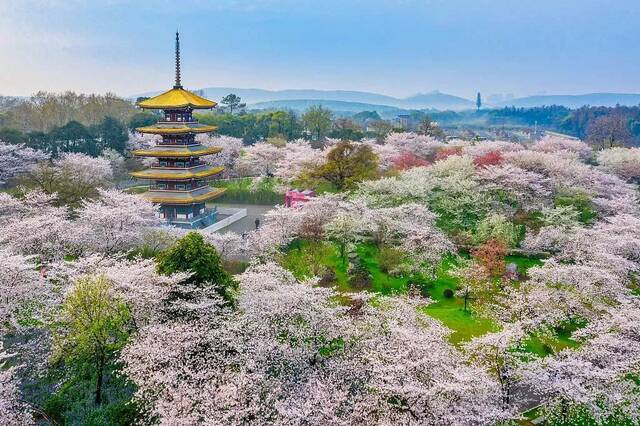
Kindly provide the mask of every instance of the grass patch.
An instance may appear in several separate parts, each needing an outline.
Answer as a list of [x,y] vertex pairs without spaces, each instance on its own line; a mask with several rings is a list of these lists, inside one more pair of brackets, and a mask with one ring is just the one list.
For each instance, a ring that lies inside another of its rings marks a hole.
[[275,179],[266,178],[261,180],[257,188],[253,186],[253,178],[245,178],[218,180],[211,182],[211,186],[219,188],[226,188],[226,192],[217,200],[222,203],[256,204],[259,205],[273,205],[283,203],[283,195],[279,194],[274,191],[275,185]]
[[438,267],[436,273],[436,278],[428,286],[429,295],[436,302],[425,307],[424,312],[430,316],[441,321],[447,327],[453,331],[449,339],[454,344],[459,344],[470,340],[475,337],[480,336],[491,331],[497,331],[498,327],[490,320],[476,316],[470,311],[464,312],[464,299],[457,297],[447,298],[444,294],[445,290],[450,289],[455,291],[458,285],[458,280],[450,275],[449,271],[458,265],[454,256],[447,256]]
[[[457,257],[452,255],[446,256],[436,270],[435,279],[426,279],[421,275],[393,276],[386,273],[381,269],[378,259],[379,249],[373,243],[360,244],[356,249],[359,261],[371,278],[371,283],[365,290],[385,295],[405,294],[412,283],[418,285],[424,294],[429,296],[435,302],[423,307],[422,311],[433,318],[438,320],[453,331],[450,337],[451,343],[458,345],[489,332],[498,331],[498,326],[492,320],[480,317],[473,313],[473,302],[465,313],[463,299],[457,296],[445,297],[445,290],[455,291],[458,286],[458,279],[453,277],[448,273],[457,265]],[[295,240],[288,248],[280,260],[281,264],[299,279],[317,276],[322,278],[321,285],[331,286],[344,293],[361,291],[351,285],[348,273],[348,261],[341,259],[337,245],[326,241]],[[526,350],[541,357],[568,347],[574,347],[578,344],[570,338],[571,334],[579,325],[570,324],[558,329],[555,336],[534,335],[526,341]],[[522,256],[507,256],[505,260],[509,263],[516,263],[520,275],[526,275],[527,270],[542,263],[539,259]],[[468,257],[468,253],[462,253],[461,257]]]
[[128,194],[141,194],[149,191],[149,185],[139,185],[141,186],[136,186],[127,188],[122,191]]

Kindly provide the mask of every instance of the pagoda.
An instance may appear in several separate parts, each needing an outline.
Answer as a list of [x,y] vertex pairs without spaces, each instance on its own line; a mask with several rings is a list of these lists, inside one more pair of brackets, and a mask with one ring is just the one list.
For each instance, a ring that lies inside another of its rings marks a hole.
[[192,114],[195,109],[212,109],[217,104],[182,88],[180,77],[180,64],[179,35],[176,31],[175,85],[172,89],[152,98],[137,103],[140,108],[163,110],[163,114],[156,124],[135,129],[140,133],[159,135],[163,138],[152,148],[131,151],[133,155],[139,157],[152,157],[157,160],[147,169],[130,174],[134,177],[152,181],[148,192],[144,193],[145,198],[159,205],[159,216],[173,225],[185,228],[199,228],[208,226],[216,221],[217,210],[208,208],[205,203],[222,195],[224,188],[211,188],[208,181],[223,171],[224,167],[211,166],[202,161],[202,157],[222,152],[222,148],[201,146],[194,138],[197,133],[212,133],[217,127],[200,124],[194,119]]

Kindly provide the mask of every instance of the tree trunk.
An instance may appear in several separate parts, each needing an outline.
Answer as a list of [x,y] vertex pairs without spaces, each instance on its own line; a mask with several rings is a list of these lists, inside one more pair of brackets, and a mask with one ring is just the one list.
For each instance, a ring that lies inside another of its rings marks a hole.
[[102,402],[102,394],[103,378],[105,363],[105,359],[104,354],[100,354],[98,358],[97,365],[97,378],[95,394],[95,404],[99,406]]

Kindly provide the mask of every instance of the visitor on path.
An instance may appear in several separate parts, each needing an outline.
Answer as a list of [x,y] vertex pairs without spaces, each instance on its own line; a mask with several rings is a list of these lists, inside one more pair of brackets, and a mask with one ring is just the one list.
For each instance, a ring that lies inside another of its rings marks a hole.
[[260,220],[261,219],[257,218],[255,220],[255,229],[257,230],[259,228],[260,224]]

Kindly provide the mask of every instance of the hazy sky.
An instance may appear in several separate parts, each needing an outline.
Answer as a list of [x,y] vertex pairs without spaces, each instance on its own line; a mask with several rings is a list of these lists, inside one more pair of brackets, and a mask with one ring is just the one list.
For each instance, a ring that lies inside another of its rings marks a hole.
[[523,95],[545,93],[580,93],[601,91],[640,92],[640,0],[229,0],[151,0],[137,1],[109,0],[0,0],[0,95],[27,95],[39,90],[97,92],[109,91],[124,95],[169,88],[173,77],[173,40],[176,27],[181,31],[184,85],[191,88],[210,86],[367,90],[399,96],[435,90],[473,98],[476,92]]

